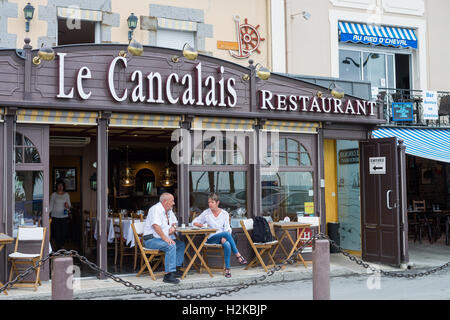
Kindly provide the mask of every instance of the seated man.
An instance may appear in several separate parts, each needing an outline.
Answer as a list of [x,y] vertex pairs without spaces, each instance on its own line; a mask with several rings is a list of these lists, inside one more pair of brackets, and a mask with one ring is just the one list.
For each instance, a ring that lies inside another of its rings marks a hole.
[[177,220],[172,210],[171,210],[174,204],[174,197],[169,193],[163,193],[160,197],[160,202],[150,208],[147,216],[144,231],[144,247],[150,249],[157,249],[165,252],[165,274],[163,281],[168,283],[177,284],[179,283],[179,278],[184,273],[178,268],[183,265],[185,245],[182,241],[175,240],[175,227],[177,224]]

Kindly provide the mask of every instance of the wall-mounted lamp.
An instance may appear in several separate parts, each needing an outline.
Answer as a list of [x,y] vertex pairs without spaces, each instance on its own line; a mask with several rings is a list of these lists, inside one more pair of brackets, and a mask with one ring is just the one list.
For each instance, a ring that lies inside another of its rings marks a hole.
[[330,90],[331,88],[331,93],[334,98],[338,99],[342,99],[345,95],[345,93],[343,89],[339,88],[336,84],[337,83],[331,82],[328,89]]
[[36,65],[40,65],[40,64],[42,60],[46,61],[50,61],[54,60],[55,56],[55,53],[53,49],[49,47],[41,47],[38,52],[38,53],[32,60],[33,64]]
[[23,10],[24,12],[24,16],[26,20],[26,32],[29,32],[30,24],[30,22],[33,18],[34,13],[35,9],[29,2],[24,8]]
[[303,11],[302,12],[294,14],[291,15],[291,19],[295,19],[293,18],[298,15],[302,15],[302,16],[305,20],[309,20],[311,18],[311,14],[309,12]]
[[[182,51],[183,56],[187,59],[190,60],[196,60],[197,56],[198,56],[198,52],[187,43],[186,42],[183,46]],[[175,55],[171,57],[172,62],[177,63],[179,62],[180,57],[176,55]]]
[[[253,76],[256,74],[257,77],[262,80],[267,80],[269,79],[271,74],[270,71],[270,70],[258,63],[254,66],[253,65],[253,61],[251,58],[249,61],[251,72],[251,76]],[[242,77],[243,80],[246,81],[250,80],[250,75],[246,74],[245,73]]]
[[134,29],[137,27],[138,18],[133,14],[135,13],[130,13],[132,14],[128,17],[127,22],[129,30],[128,33],[128,40],[131,42],[132,37]]

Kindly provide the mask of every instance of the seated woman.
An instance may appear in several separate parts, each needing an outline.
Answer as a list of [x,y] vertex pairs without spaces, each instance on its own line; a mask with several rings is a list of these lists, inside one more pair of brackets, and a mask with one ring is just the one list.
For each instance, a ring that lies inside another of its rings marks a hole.
[[206,223],[211,228],[217,229],[216,233],[209,236],[207,243],[212,244],[221,244],[224,250],[225,270],[225,277],[229,278],[231,277],[230,266],[230,260],[231,252],[234,253],[240,264],[247,264],[246,260],[238,251],[231,234],[231,229],[229,221],[229,213],[219,207],[220,201],[218,195],[211,193],[208,197],[208,203],[209,209],[205,210],[197,217],[192,222],[194,226],[201,227]]

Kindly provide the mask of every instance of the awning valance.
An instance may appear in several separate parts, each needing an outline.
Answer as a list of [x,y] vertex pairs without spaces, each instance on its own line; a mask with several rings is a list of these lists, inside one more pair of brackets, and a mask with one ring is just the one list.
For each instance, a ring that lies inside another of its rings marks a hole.
[[34,123],[57,124],[62,124],[85,125],[96,125],[98,113],[97,112],[77,111],[53,110],[35,109],[20,109],[17,113],[17,123]]
[[450,129],[434,129],[406,128],[395,128],[388,127],[384,128],[380,128],[372,132],[375,138],[396,137],[403,140],[406,147],[406,153],[414,156],[450,163]]
[[268,131],[276,131],[290,133],[308,133],[313,134],[317,133],[317,131],[322,125],[318,122],[301,122],[289,121],[267,120],[264,125],[262,129]]
[[90,21],[102,21],[102,11],[94,10],[89,10],[72,7],[73,8],[59,7],[57,9],[57,13],[58,17],[62,18],[75,19]]
[[154,128],[180,128],[181,116],[171,115],[138,114],[113,113],[111,116],[109,125],[112,127],[131,127]]
[[238,131],[252,131],[256,122],[254,119],[248,119],[226,118],[200,117],[195,117],[192,123],[192,129],[197,130],[222,130],[227,131],[225,130],[231,131],[229,130]]
[[338,25],[339,29],[340,42],[348,42],[369,44],[398,47],[411,48],[417,49],[417,38],[413,29],[395,27],[385,26],[379,26],[359,23],[345,22],[340,21]]

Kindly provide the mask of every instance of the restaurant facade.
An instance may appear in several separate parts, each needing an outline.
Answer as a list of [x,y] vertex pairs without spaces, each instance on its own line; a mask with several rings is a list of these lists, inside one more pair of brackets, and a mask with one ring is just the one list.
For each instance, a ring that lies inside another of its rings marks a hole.
[[[72,197],[81,197],[79,212],[92,211],[96,217],[97,263],[102,269],[107,267],[108,212],[124,209],[130,211],[145,210],[158,201],[158,196],[165,191],[173,193],[176,199],[175,211],[180,223],[189,223],[194,213],[206,209],[208,192],[220,193],[222,207],[230,212],[233,229],[238,236],[238,246],[244,253],[248,248],[238,220],[263,215],[274,221],[293,219],[306,212],[320,217],[322,226],[326,226],[324,187],[324,139],[352,140],[367,144],[361,155],[361,224],[365,223],[372,206],[377,208],[375,223],[381,224],[386,217],[395,222],[395,230],[381,231],[374,227],[368,237],[363,239],[363,257],[370,260],[370,252],[378,252],[373,260],[382,261],[379,248],[385,242],[395,244],[394,252],[387,253],[398,262],[407,261],[407,250],[401,244],[402,193],[397,188],[388,200],[382,190],[398,183],[390,169],[389,162],[402,166],[402,150],[390,141],[369,145],[370,132],[384,120],[378,103],[343,94],[323,87],[282,75],[270,75],[250,61],[248,67],[203,55],[187,58],[178,50],[144,46],[142,56],[133,56],[124,45],[79,45],[54,47],[55,57],[50,61],[33,59],[39,54],[26,40],[22,51],[0,50],[2,86],[0,134],[1,161],[4,169],[0,174],[3,188],[1,223],[4,233],[13,234],[19,225],[34,224],[39,217],[43,226],[49,227],[49,198],[58,177],[64,179]],[[370,175],[364,155],[368,157],[381,156],[388,157],[385,175]],[[355,155],[350,151],[341,155],[342,161],[351,163]],[[395,216],[380,207],[394,203]],[[6,257],[2,256],[2,269],[6,271]],[[43,280],[48,274],[48,265],[43,273]]]

